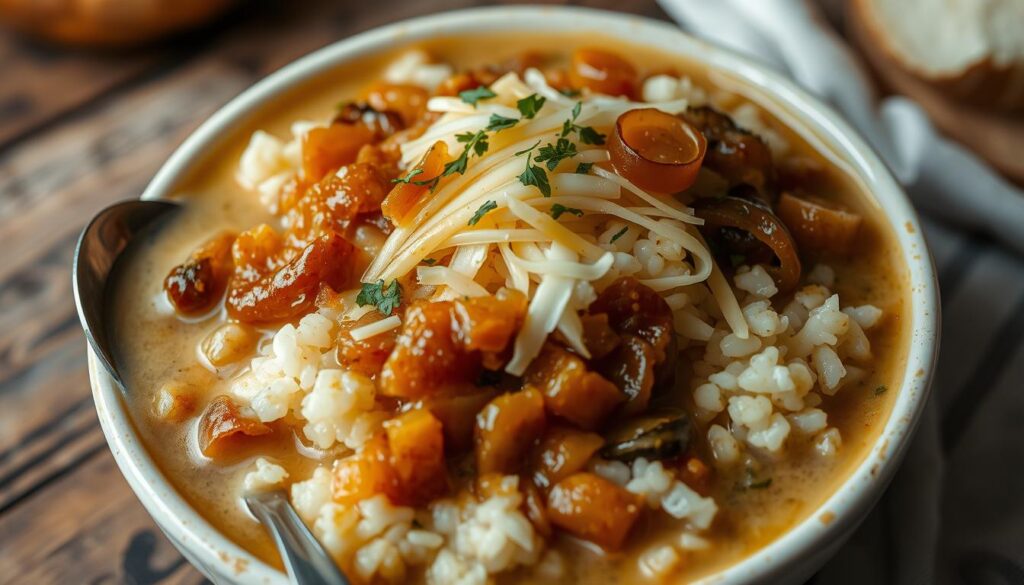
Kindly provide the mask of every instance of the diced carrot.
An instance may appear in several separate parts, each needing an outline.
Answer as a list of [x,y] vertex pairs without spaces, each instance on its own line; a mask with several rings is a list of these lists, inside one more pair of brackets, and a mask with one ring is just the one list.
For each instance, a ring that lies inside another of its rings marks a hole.
[[405,501],[415,504],[424,504],[444,494],[448,490],[447,473],[444,456],[444,442],[441,422],[429,411],[417,409],[405,413],[385,424],[385,431],[388,439],[391,466],[397,477]]
[[546,538],[550,537],[552,529],[551,524],[548,518],[546,506],[543,495],[536,485],[528,481],[520,480],[523,497],[522,509],[526,516],[534,526],[537,531]]
[[333,470],[332,493],[334,501],[344,505],[353,505],[374,495],[383,493],[393,502],[398,502],[402,495],[397,475],[391,465],[387,437],[383,434],[378,434],[369,441],[356,453],[336,462]]
[[580,538],[593,542],[610,551],[619,550],[641,511],[641,501],[636,495],[594,474],[585,472],[571,475],[555,485],[548,497],[548,517],[552,524]]
[[206,457],[217,458],[227,455],[231,447],[242,437],[253,437],[267,434],[271,432],[271,428],[254,417],[246,416],[242,413],[240,408],[229,396],[221,395],[214,398],[201,416],[199,423],[199,448]]
[[487,388],[475,389],[469,393],[451,395],[443,394],[429,397],[424,399],[419,403],[421,407],[428,410],[441,421],[443,427],[446,450],[456,453],[462,453],[473,447],[473,435],[477,413],[485,407],[495,396],[495,390]]
[[551,413],[585,429],[596,429],[600,424],[626,397],[613,383],[596,373],[589,371],[581,358],[552,343],[546,343],[540,354],[531,364],[525,375],[526,381],[539,387],[543,394],[546,408]]
[[547,489],[568,476],[582,470],[594,454],[600,449],[604,442],[600,435],[563,426],[555,426],[548,429],[534,454],[532,462],[533,481],[541,488]]
[[514,473],[520,468],[526,455],[543,432],[545,425],[544,401],[539,391],[531,386],[519,392],[504,394],[491,401],[477,416],[474,436],[477,467],[478,474],[497,473]]

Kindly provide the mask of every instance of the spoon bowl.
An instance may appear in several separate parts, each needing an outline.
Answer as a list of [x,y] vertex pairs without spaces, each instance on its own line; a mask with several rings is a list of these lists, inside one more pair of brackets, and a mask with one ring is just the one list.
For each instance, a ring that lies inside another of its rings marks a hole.
[[[89,343],[98,360],[123,391],[128,391],[116,363],[106,315],[111,277],[118,259],[136,238],[181,208],[180,204],[166,200],[130,200],[116,203],[99,212],[83,231],[77,244],[73,267],[73,290],[79,318]],[[263,524],[275,541],[292,582],[298,585],[350,585],[347,580],[301,520],[283,492],[277,491],[247,495],[245,501],[251,513]]]
[[126,387],[114,361],[111,342],[104,314],[107,300],[106,290],[111,273],[118,258],[135,238],[159,220],[168,216],[180,208],[179,204],[166,200],[129,200],[116,203],[99,212],[84,229],[77,243],[73,266],[73,292],[79,318],[88,341],[103,366],[124,391]]

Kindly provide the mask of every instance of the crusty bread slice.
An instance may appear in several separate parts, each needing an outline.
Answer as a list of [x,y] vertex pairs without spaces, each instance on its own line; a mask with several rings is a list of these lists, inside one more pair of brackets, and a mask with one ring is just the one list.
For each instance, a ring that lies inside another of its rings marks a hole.
[[965,102],[1006,111],[1024,110],[1024,0],[849,0],[847,22],[862,48],[878,68],[894,66],[934,86],[943,94]]

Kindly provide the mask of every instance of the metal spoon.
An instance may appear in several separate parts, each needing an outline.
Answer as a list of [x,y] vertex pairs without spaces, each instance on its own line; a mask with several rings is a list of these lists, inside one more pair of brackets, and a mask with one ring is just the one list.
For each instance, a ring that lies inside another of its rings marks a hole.
[[[152,200],[132,200],[114,204],[97,214],[84,230],[77,244],[73,268],[73,290],[79,317],[89,343],[103,366],[123,390],[128,391],[114,361],[111,339],[104,313],[108,300],[108,281],[118,258],[135,238],[158,221],[182,207],[175,202]],[[292,583],[299,585],[351,585],[300,519],[282,491],[248,495],[244,498],[248,508],[274,538]]]

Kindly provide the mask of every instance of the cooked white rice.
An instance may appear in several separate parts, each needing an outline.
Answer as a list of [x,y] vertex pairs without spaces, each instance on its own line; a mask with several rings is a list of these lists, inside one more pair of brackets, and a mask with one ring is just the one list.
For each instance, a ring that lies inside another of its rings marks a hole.
[[[749,335],[740,335],[731,328],[707,283],[677,286],[665,279],[692,274],[694,263],[680,243],[616,219],[598,222],[588,216],[577,221],[593,230],[583,238],[612,254],[611,268],[593,283],[581,279],[573,289],[569,306],[585,310],[603,286],[622,276],[633,276],[662,293],[673,312],[680,350],[696,356],[690,388],[698,419],[707,424],[707,439],[717,467],[741,465],[749,451],[783,458],[793,435],[809,439],[820,457],[834,457],[842,447],[842,436],[830,422],[821,401],[866,374],[854,364],[867,362],[873,354],[865,332],[880,323],[882,310],[870,305],[843,307],[834,291],[835,273],[829,266],[817,265],[806,274],[806,283],[784,307],[773,299],[779,291],[764,265],[739,267],[733,282]],[[504,478],[500,492],[479,503],[470,497],[437,501],[422,511],[394,505],[381,494],[345,508],[332,500],[330,468],[319,466],[308,479],[291,484],[291,498],[302,519],[309,524],[330,552],[362,579],[402,582],[411,566],[424,567],[429,584],[483,585],[500,573],[521,565],[535,565],[536,575],[555,578],[564,572],[564,559],[550,549],[520,509],[523,498],[516,476]],[[301,422],[303,435],[316,447],[357,449],[382,427],[386,414],[376,409],[374,383],[364,375],[341,368],[335,358],[334,339],[340,316],[327,310],[307,315],[298,324],[280,327],[230,385],[231,393],[266,423],[289,416]],[[719,505],[711,498],[700,495],[659,462],[638,459],[631,464],[596,459],[588,469],[643,498],[648,507],[663,510],[687,526],[678,542],[646,550],[639,558],[641,574],[659,580],[681,562],[685,553],[708,548],[709,542],[697,534],[711,526]],[[318,123],[298,121],[287,141],[257,130],[238,163],[238,183],[259,194],[264,205],[273,212],[281,185],[301,172],[301,137]],[[452,73],[450,66],[430,63],[425,53],[413,51],[391,64],[385,79],[432,88]],[[641,91],[646,101],[686,100],[695,106],[709,102],[708,94],[686,78],[657,75],[647,79]],[[737,123],[761,134],[777,156],[789,150],[784,137],[765,125],[755,107],[742,105],[730,111]],[[260,458],[244,479],[245,491],[276,488],[288,479],[282,467]],[[501,262],[480,271],[476,280],[493,289],[515,279]],[[687,229],[680,220],[662,218],[657,221],[674,229]]]

